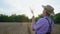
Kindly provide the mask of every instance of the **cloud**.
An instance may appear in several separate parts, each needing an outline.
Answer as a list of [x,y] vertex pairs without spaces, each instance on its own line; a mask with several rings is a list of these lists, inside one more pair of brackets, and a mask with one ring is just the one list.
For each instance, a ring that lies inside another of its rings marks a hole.
[[34,11],[35,18],[38,14],[41,14],[43,9],[42,6],[43,5],[48,5],[46,4],[52,5],[55,9],[56,12],[54,13],[59,13],[60,9],[59,11],[60,7],[60,6],[59,2],[60,4],[59,0],[47,0],[49,1],[45,0],[0,0],[0,14],[12,15],[13,14],[24,14],[30,18],[32,17],[32,15],[29,8],[31,7]]

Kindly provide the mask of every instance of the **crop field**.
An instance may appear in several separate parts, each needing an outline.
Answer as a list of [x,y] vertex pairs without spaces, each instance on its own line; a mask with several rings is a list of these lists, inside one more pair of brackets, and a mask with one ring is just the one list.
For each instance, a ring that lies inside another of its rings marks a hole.
[[[15,23],[9,22],[11,23],[5,22],[0,22],[0,34],[34,34],[36,32],[32,31],[32,23],[22,22],[24,23],[14,22]],[[60,34],[60,25],[55,24],[54,27],[53,33],[51,34]]]

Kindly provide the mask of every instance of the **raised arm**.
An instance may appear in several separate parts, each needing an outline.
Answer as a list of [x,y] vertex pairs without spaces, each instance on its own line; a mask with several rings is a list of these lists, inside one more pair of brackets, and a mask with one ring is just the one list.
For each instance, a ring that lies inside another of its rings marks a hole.
[[33,26],[35,23],[35,19],[33,10],[30,8],[32,15],[32,29],[34,32]]

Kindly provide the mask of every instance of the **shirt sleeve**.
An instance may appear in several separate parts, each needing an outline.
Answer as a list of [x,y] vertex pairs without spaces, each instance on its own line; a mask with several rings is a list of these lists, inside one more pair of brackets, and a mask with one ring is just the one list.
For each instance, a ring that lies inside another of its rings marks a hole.
[[37,29],[41,28],[41,25],[43,28],[43,25],[45,22],[46,21],[42,18],[40,19],[36,22],[36,25],[35,23],[33,27],[35,30],[39,30]]

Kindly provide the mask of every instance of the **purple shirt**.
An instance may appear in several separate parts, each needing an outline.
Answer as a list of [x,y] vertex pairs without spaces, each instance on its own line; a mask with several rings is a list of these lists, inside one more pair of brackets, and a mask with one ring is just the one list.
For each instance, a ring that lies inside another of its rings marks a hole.
[[[50,17],[49,16],[45,16],[45,17],[38,20],[36,24],[34,24],[33,28],[34,28],[37,34],[44,34],[48,31],[49,25],[49,24],[48,20],[49,20],[51,24],[51,20],[52,22],[51,26],[51,30],[52,32],[54,22],[52,21]],[[49,18],[48,19],[47,21],[45,18]]]

